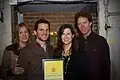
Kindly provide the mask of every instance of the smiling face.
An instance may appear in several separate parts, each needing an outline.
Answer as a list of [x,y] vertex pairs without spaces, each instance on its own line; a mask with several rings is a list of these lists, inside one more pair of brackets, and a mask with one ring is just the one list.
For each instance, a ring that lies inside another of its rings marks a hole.
[[85,35],[86,35],[91,32],[91,28],[92,22],[89,22],[87,18],[85,17],[79,17],[78,20],[78,27],[82,34]]
[[37,30],[34,31],[35,34],[38,39],[42,41],[47,41],[47,40],[49,37],[49,25],[45,23],[39,23],[38,26]]
[[19,35],[19,42],[25,43],[28,42],[29,38],[29,33],[28,29],[24,26],[23,26],[19,28],[18,37]]
[[72,43],[72,40],[74,36],[74,33],[73,35],[70,28],[65,28],[62,34],[61,38],[64,45],[68,45],[68,44]]

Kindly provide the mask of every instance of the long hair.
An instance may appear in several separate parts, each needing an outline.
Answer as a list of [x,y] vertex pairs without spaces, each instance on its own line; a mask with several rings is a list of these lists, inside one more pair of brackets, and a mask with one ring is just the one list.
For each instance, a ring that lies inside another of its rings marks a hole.
[[30,38],[30,31],[28,27],[25,23],[21,22],[23,23],[18,24],[17,27],[17,36],[16,34],[17,38],[17,42],[19,42],[19,35],[18,37],[20,29],[24,26],[28,31],[29,36]]
[[76,35],[75,34],[75,32],[73,26],[70,24],[64,24],[59,28],[58,35],[57,48],[61,50],[63,50],[63,43],[61,37],[65,29],[68,28],[71,30],[72,34]]

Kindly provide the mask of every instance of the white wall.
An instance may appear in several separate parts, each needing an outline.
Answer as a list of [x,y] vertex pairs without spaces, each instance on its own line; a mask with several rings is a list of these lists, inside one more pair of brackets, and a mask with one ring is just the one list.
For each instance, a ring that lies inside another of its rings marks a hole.
[[4,21],[2,24],[0,21],[0,63],[1,65],[1,60],[3,53],[3,51],[5,47],[6,46],[10,44],[11,44],[12,40],[12,39],[11,35],[12,37],[11,30],[11,7],[9,5],[9,1],[8,0],[4,0],[4,6],[3,13]]
[[105,8],[103,4],[103,0],[100,0],[99,3],[101,4],[99,8],[100,8],[99,17],[100,29],[99,33],[100,31],[100,35],[104,36],[107,40],[109,44],[110,48],[110,52],[111,64],[111,72],[112,70],[111,75],[111,80],[120,80],[120,15],[114,15],[115,12],[120,13],[119,4],[120,6],[120,0],[107,0],[109,1],[108,6],[108,12],[112,13],[112,15],[111,15],[106,19],[108,19],[108,23],[106,23],[112,27],[110,29],[109,27],[106,33],[104,26],[105,22],[105,14],[104,12]]
[[[115,16],[110,16],[108,17],[108,21],[112,28],[108,29],[108,37],[107,38],[110,45],[111,55],[112,70],[112,75],[111,73],[112,77],[111,75],[111,80],[120,80],[120,15],[113,15]],[[120,14],[120,9],[118,8],[120,4],[120,1],[118,0],[110,0],[108,7],[108,11],[114,14],[114,12],[119,12]]]
[[99,13],[98,11],[99,17],[98,16],[99,23],[98,21],[99,27],[99,34],[106,38],[106,33],[104,25],[105,27],[105,13],[104,15],[105,8],[103,2],[105,0],[99,0],[98,9]]

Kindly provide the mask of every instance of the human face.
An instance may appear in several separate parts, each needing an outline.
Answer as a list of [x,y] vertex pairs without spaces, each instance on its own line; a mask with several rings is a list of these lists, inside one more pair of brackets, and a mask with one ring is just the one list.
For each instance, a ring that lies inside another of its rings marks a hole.
[[66,28],[66,30],[65,28],[61,37],[62,41],[64,45],[68,45],[68,44],[72,43],[72,40],[74,36],[72,33],[70,28]]
[[38,29],[35,31],[34,32],[37,38],[42,41],[46,41],[49,37],[49,31],[50,33],[49,29],[49,25],[45,23],[42,23],[38,24]]
[[92,22],[89,22],[87,18],[85,17],[79,17],[78,20],[78,27],[82,34],[85,35],[86,35],[91,32],[91,28]]
[[29,38],[29,33],[26,27],[24,26],[23,26],[19,28],[18,37],[19,35],[19,42],[25,43],[28,42]]

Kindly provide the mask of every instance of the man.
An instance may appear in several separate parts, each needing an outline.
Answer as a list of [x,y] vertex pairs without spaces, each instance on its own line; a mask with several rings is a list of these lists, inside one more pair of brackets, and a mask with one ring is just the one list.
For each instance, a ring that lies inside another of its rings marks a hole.
[[47,20],[43,19],[38,19],[40,20],[37,20],[35,24],[34,33],[36,37],[36,41],[31,42],[31,43],[20,52],[20,55],[18,63],[20,64],[20,66],[24,68],[24,78],[28,80],[42,80],[42,59],[45,58],[51,57],[53,52],[53,47],[47,43],[49,38],[50,28],[50,24]]
[[75,16],[75,26],[77,30],[80,37],[80,41],[78,42],[82,42],[84,46],[84,50],[86,55],[86,65],[87,75],[88,80],[110,80],[110,58],[109,47],[107,42],[106,39],[99,35],[94,33],[92,30],[92,16],[89,16],[91,15],[85,12],[78,12]]

